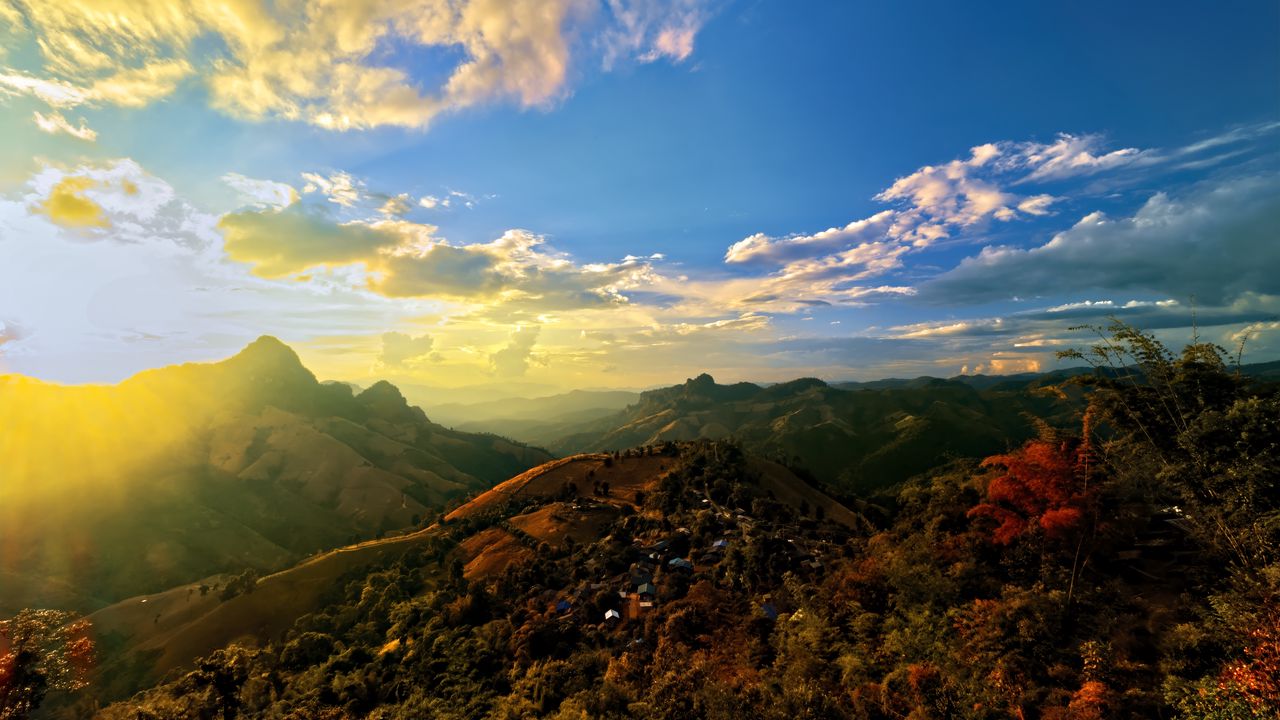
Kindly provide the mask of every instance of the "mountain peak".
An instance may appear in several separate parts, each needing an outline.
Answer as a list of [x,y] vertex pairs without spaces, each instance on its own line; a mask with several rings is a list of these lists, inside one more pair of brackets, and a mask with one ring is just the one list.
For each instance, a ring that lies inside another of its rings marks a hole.
[[359,393],[358,397],[365,401],[389,401],[399,404],[406,404],[407,402],[398,387],[386,380],[379,380],[366,389]]
[[713,377],[709,374],[705,372],[692,379],[687,380],[686,385],[697,387],[707,387],[714,386],[716,383]]
[[284,395],[272,401],[298,401],[296,393],[307,390],[317,384],[315,377],[304,365],[293,349],[275,337],[264,335],[255,340],[234,356],[219,365],[239,381],[252,383],[260,388],[274,388],[273,392],[284,392]]
[[270,360],[278,362],[286,362],[301,365],[301,362],[296,353],[292,348],[274,336],[262,335],[250,343],[234,357],[238,358],[258,360]]
[[425,421],[427,420],[425,413],[419,408],[410,406],[398,387],[385,380],[379,380],[356,396],[356,400],[363,405],[376,417],[393,422],[406,421],[416,418]]

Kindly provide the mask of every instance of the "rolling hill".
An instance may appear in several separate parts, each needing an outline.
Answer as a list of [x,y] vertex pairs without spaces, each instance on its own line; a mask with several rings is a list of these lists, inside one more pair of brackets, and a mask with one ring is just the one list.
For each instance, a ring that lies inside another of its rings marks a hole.
[[451,498],[481,489],[550,458],[546,453],[493,436],[457,432],[432,423],[420,409],[409,406],[396,388],[382,381],[356,394],[347,384],[319,383],[287,345],[265,336],[226,361],[149,370],[114,386],[57,386],[18,376],[0,376],[0,452],[6,459],[0,502],[0,614],[31,606],[90,611],[125,597],[160,590],[221,572],[264,571],[286,566],[310,553],[423,522]]
[[[652,451],[578,455],[542,464],[493,487],[450,512],[440,524],[405,534],[362,542],[315,555],[294,566],[245,584],[233,593],[223,591],[236,580],[227,574],[116,602],[88,616],[105,657],[93,681],[104,697],[120,697],[152,684],[169,673],[190,668],[195,660],[231,643],[262,645],[281,639],[300,617],[325,610],[349,576],[362,576],[408,556],[433,558],[431,565],[440,569],[432,582],[443,581],[445,571],[455,560],[465,580],[488,584],[539,560],[549,546],[587,547],[605,539],[626,517],[645,512],[645,497],[659,493],[665,478],[674,474],[680,462],[674,447],[664,452]],[[858,516],[777,464],[751,456],[740,461],[753,492],[775,499],[793,512],[816,510],[830,520],[852,528],[859,523]],[[703,509],[729,513],[709,499]],[[599,493],[600,482],[609,484],[608,496]]]
[[547,445],[556,453],[602,451],[667,441],[732,438],[761,453],[780,458],[813,472],[820,480],[844,490],[866,492],[893,485],[956,457],[978,457],[1003,450],[1036,435],[1040,420],[1055,425],[1070,425],[1082,407],[1082,390],[1053,384],[981,389],[963,381],[926,378],[908,382],[844,389],[810,378],[764,387],[749,383],[721,385],[706,373],[676,386],[644,392],[637,403],[609,417],[598,419]]

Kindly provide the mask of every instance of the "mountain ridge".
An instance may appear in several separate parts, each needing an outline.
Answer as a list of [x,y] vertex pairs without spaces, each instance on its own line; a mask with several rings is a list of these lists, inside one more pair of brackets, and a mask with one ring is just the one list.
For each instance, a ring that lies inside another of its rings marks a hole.
[[379,382],[357,394],[345,385],[319,383],[291,348],[274,337],[262,336],[226,360],[148,369],[114,385],[61,386],[19,376],[0,377],[0,417],[9,431],[0,440],[0,450],[9,461],[8,479],[0,488],[0,543],[23,550],[0,557],[0,572],[13,579],[0,586],[0,611],[36,605],[87,610],[118,598],[225,571],[269,570],[316,550],[421,522],[452,498],[482,488],[551,457],[545,452],[493,436],[460,432],[434,424],[390,383]]

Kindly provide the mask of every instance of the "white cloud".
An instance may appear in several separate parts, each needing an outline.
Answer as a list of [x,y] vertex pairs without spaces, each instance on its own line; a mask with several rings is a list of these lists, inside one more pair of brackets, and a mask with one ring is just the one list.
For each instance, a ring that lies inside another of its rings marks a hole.
[[326,176],[318,173],[304,172],[300,175],[306,182],[302,189],[302,193],[313,193],[318,192],[326,196],[328,201],[344,207],[353,207],[365,198],[364,184],[346,172],[336,172]]
[[[433,298],[461,302],[490,311],[537,308],[540,312],[625,305],[628,291],[655,283],[653,260],[631,256],[619,262],[582,264],[546,245],[545,237],[516,228],[487,243],[454,243],[438,235],[436,226],[388,217],[361,217],[339,222],[324,208],[298,202],[285,208],[271,207],[249,208],[225,215],[217,222],[226,237],[226,250],[232,259],[251,265],[255,274],[270,278],[290,277],[320,269],[351,268],[359,271],[361,285],[388,298]],[[355,209],[356,197],[366,197],[346,175],[339,183],[308,174],[313,192],[325,192],[331,201]],[[407,196],[397,196],[407,207]]]
[[536,325],[526,327],[518,327],[510,336],[507,344],[490,355],[490,364],[495,374],[502,376],[520,376],[525,374],[531,362],[541,362],[533,353],[533,348],[537,340],[541,328]]
[[472,209],[476,206],[476,201],[475,197],[465,192],[454,190],[449,190],[449,197],[457,199],[460,202],[468,209]]
[[1046,367],[1054,362],[1054,351],[1072,347],[1088,346],[1098,339],[1086,330],[1072,331],[1076,325],[1107,325],[1115,318],[1153,333],[1170,347],[1178,347],[1192,338],[1192,326],[1197,325],[1203,339],[1219,335],[1223,344],[1234,347],[1244,331],[1254,328],[1262,331],[1261,336],[1280,310],[1280,297],[1248,295],[1228,305],[1198,305],[1194,308],[1171,299],[1105,299],[1081,300],[994,316],[924,321],[890,327],[878,332],[883,338],[918,343],[925,353],[942,358],[955,358],[955,366],[964,363],[961,374],[986,372],[999,374]]
[[[874,199],[898,206],[821,232],[777,237],[758,232],[728,247],[725,263],[745,265],[773,265],[779,269],[757,282],[757,290],[746,297],[772,303],[786,297],[790,307],[802,307],[794,301],[805,298],[827,302],[861,302],[869,296],[884,294],[884,288],[870,288],[853,284],[901,268],[906,255],[926,249],[953,234],[986,223],[1045,216],[1057,198],[1046,193],[1024,196],[1004,189],[1009,171],[1017,165],[1006,156],[1007,143],[989,143],[972,147],[968,157],[939,165],[925,166],[896,180]],[[910,292],[905,289],[894,289],[898,295]]]
[[59,218],[47,201],[69,185],[78,189],[77,196],[101,215],[101,222],[93,224],[97,229],[90,233],[78,232],[77,237],[111,242],[117,244],[151,244],[155,234],[193,250],[204,250],[220,245],[220,237],[212,227],[212,216],[194,211],[186,202],[179,199],[170,184],[149,174],[134,160],[116,159],[69,169],[47,164],[30,179],[24,201],[28,210],[41,211],[56,222]]
[[84,141],[91,142],[95,141],[97,137],[97,132],[87,126],[82,118],[78,126],[73,125],[59,112],[52,112],[46,115],[36,110],[33,114],[37,127],[42,131],[49,134],[56,134],[63,133]]
[[415,336],[393,331],[384,333],[381,337],[382,348],[379,357],[379,361],[384,367],[395,368],[419,364],[432,359],[435,342],[433,336],[426,334]]
[[[1022,187],[1128,168],[1148,167],[1220,146],[1245,143],[1280,128],[1280,122],[1239,129],[1171,151],[1130,148],[1108,149],[1100,135],[1059,134],[1053,142],[1001,141],[972,146],[967,156],[937,165],[927,165],[899,178],[873,198],[892,207],[841,226],[810,234],[772,235],[757,232],[728,247],[723,260],[730,265],[777,268],[767,276],[719,284],[738,291],[755,282],[756,290],[737,297],[772,304],[774,308],[802,309],[801,298],[831,302],[860,302],[868,290],[865,280],[902,269],[910,255],[924,252],[945,239],[983,236],[992,225],[1048,217],[1069,198],[1045,192],[1026,192]],[[1116,261],[1115,252],[1098,246],[1088,249],[1102,284],[1095,286],[1115,289],[1146,288],[1175,295],[1178,289],[1149,272],[1150,280],[1130,287],[1105,278],[1127,274],[1136,278],[1151,267],[1179,263],[1161,278],[1185,275],[1187,253],[1217,252],[1184,235],[1181,241],[1152,237],[1150,246],[1165,245],[1169,253],[1153,261],[1131,257],[1129,266]],[[1011,248],[989,248],[939,280],[933,288],[955,288],[968,273],[983,278],[964,287],[989,299],[1066,289],[1049,273],[1028,282],[978,272],[979,265],[1001,266],[1028,251]],[[1160,195],[1143,212],[1125,225],[1137,236],[1173,220],[1160,211]],[[1086,235],[1085,227],[1110,223],[1099,214],[1088,215],[1054,245]],[[1252,266],[1240,269],[1243,277],[1253,277],[1259,264],[1247,258],[1246,246],[1259,241],[1250,235],[1233,253],[1234,259]],[[1094,276],[1087,274],[1073,280],[1075,287],[1093,287]],[[1200,287],[1204,284],[1186,277],[1184,288]],[[1187,210],[1181,220],[1192,223],[1195,213]],[[1224,264],[1205,257],[1209,267]],[[1129,250],[1129,240],[1120,245]]]
[[1056,198],[1047,194],[1023,197],[1003,189],[998,179],[1013,164],[999,144],[986,144],[972,148],[968,159],[958,159],[939,166],[926,166],[897,180],[889,187],[876,196],[876,200],[906,204],[892,233],[895,238],[909,241],[918,248],[928,246],[957,229],[970,227],[987,220],[1010,221],[1022,215],[1043,215]]
[[410,196],[406,193],[396,195],[387,197],[383,204],[379,207],[378,212],[387,217],[400,217],[406,215],[411,209]]
[[90,96],[87,91],[69,83],[53,79],[45,79],[14,71],[0,73],[0,91],[9,94],[23,94],[35,97],[53,107],[71,107],[90,101]]
[[252,202],[267,206],[279,208],[286,207],[298,201],[299,195],[296,189],[289,184],[268,180],[251,178],[237,173],[228,173],[222,176],[223,182],[236,191],[242,196]]
[[[418,199],[418,206],[431,210],[452,208],[456,204],[469,209],[473,209],[479,204],[480,200],[477,196],[466,192],[455,190],[448,190],[439,195],[425,195]],[[497,196],[485,194],[484,199],[489,200]]]
[[55,108],[66,108],[86,104],[111,104],[129,107],[139,107],[172,93],[191,70],[190,66],[183,60],[166,60],[153,62],[137,67],[114,68],[109,73],[88,81],[76,82],[74,78],[42,77],[10,68],[0,72],[0,93],[12,95],[30,95]]
[[748,237],[732,245],[726,252],[724,260],[729,263],[743,263],[763,261],[778,263],[835,252],[848,247],[878,240],[888,235],[896,216],[895,211],[884,211],[868,218],[854,221],[842,227],[832,228],[810,235],[801,235],[776,238],[760,233]]
[[1074,135],[1063,133],[1053,142],[1046,144],[1031,142],[1005,144],[1006,160],[1014,167],[1027,168],[1030,172],[1023,178],[1022,182],[1054,180],[1095,173],[1120,167],[1153,158],[1156,153],[1135,148],[1124,148],[1110,151],[1102,150],[1103,139],[1097,135]]
[[604,49],[603,63],[607,69],[623,58],[636,57],[642,62],[652,62],[665,58],[677,63],[682,62],[692,55],[696,36],[710,15],[707,3],[696,0],[607,0],[608,9],[613,21],[599,40]]
[[659,29],[654,39],[651,50],[641,56],[641,61],[652,62],[665,57],[677,62],[685,61],[693,52],[695,37],[701,26],[702,18],[694,11],[671,19]]
[[1041,194],[1035,196],[1029,197],[1023,200],[1017,205],[1017,209],[1023,213],[1034,216],[1041,216],[1049,213],[1048,207],[1055,201],[1054,197],[1048,194]]

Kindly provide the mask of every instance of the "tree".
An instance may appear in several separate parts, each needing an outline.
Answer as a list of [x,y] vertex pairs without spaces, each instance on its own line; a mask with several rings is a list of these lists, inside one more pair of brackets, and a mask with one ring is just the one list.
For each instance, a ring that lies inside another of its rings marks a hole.
[[1280,397],[1275,388],[1252,384],[1239,373],[1239,355],[1233,358],[1222,347],[1194,340],[1177,356],[1152,336],[1117,321],[1105,328],[1088,326],[1101,340],[1086,352],[1069,349],[1058,356],[1084,360],[1095,366],[1096,375],[1081,380],[1095,389],[1090,399],[1090,411],[1109,434],[1098,450],[1112,472],[1130,483],[1152,502],[1177,505],[1203,545],[1238,567],[1254,572],[1280,559],[1280,475],[1275,469],[1280,463]]
[[1005,472],[988,483],[985,501],[968,511],[969,517],[990,519],[996,523],[989,538],[997,545],[1010,545],[1026,534],[1038,530],[1048,539],[1057,540],[1066,538],[1079,528],[1085,516],[1088,494],[1077,450],[1079,442],[1072,440],[1033,440],[1014,452],[988,457],[981,466],[1002,468]]
[[38,707],[49,690],[72,691],[81,689],[87,684],[85,677],[94,659],[95,647],[89,636],[89,622],[69,612],[52,610],[23,610],[10,620],[0,621],[0,720],[22,720]]

